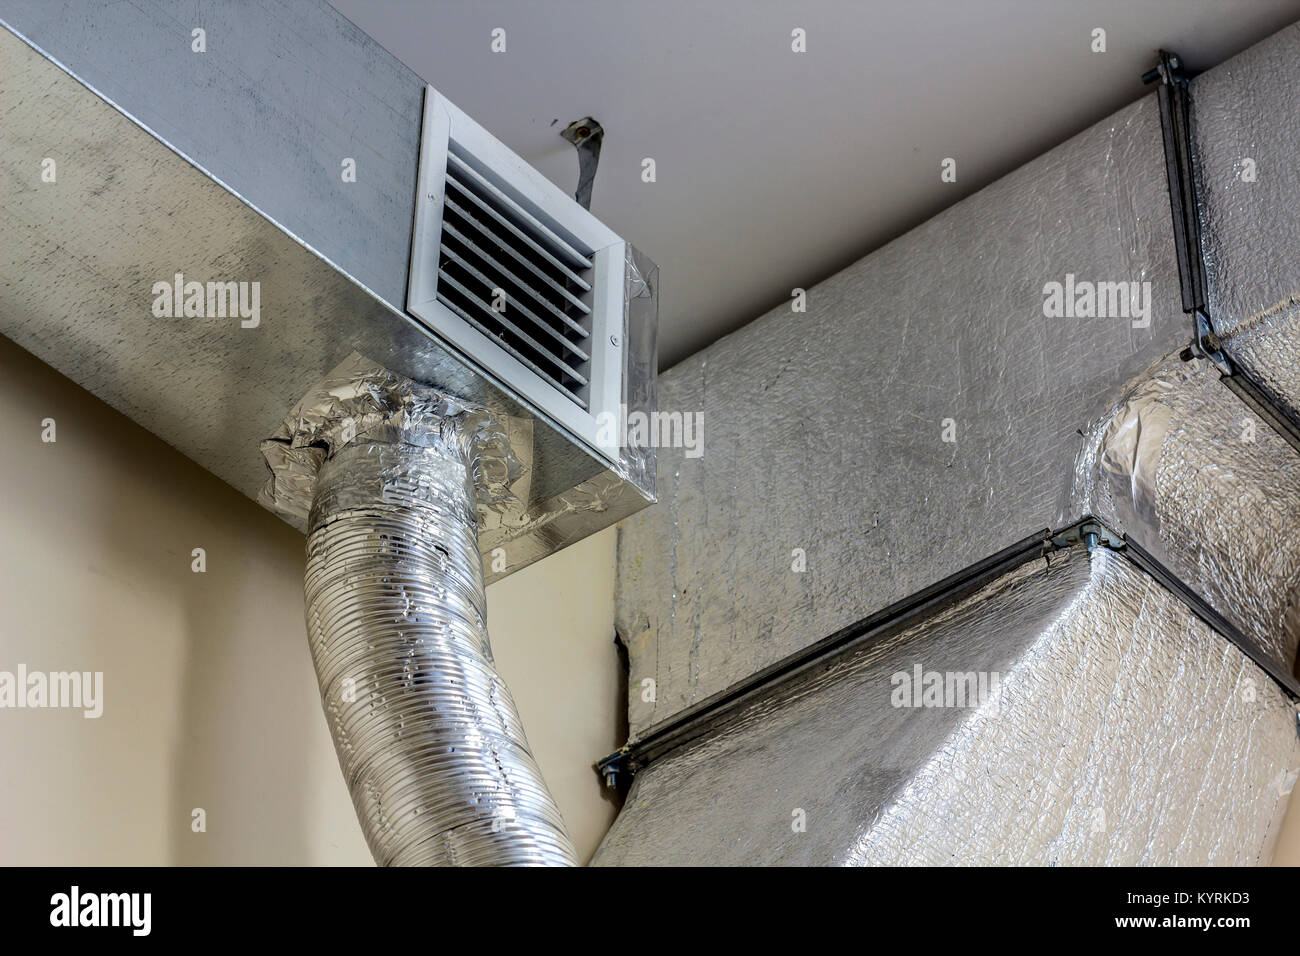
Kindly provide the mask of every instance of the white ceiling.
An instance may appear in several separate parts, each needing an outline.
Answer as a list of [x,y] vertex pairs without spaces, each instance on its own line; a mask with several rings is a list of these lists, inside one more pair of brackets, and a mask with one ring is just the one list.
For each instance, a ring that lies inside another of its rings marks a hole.
[[[667,367],[788,298],[793,287],[811,285],[1145,92],[1139,80],[1161,45],[1180,53],[1192,69],[1206,69],[1300,17],[1300,0],[930,0],[766,2],[762,0],[644,0],[482,0],[452,4],[427,0],[331,0],[331,4],[560,186],[572,193],[577,181],[577,153],[558,133],[571,120],[594,115],[606,132],[592,203],[593,213],[656,260],[661,267],[660,368]],[[938,169],[944,156],[957,159],[957,184],[941,184]],[[1089,51],[1094,27],[1107,30],[1107,53]],[[642,158],[656,159],[657,183],[641,182]],[[806,30],[807,53],[791,53],[791,30]],[[506,53],[491,53],[490,32],[506,29]]]

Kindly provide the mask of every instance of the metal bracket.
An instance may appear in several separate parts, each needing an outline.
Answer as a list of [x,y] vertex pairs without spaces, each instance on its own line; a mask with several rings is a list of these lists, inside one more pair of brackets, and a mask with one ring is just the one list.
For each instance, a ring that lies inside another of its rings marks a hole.
[[585,209],[590,210],[591,197],[603,139],[603,129],[598,121],[589,116],[569,124],[560,135],[576,147],[579,158],[579,180],[574,199]]
[[1090,552],[1098,546],[1103,546],[1120,551],[1125,545],[1124,537],[1115,533],[1099,521],[1091,517],[1087,517],[1079,522],[1052,534],[1048,543],[1052,549],[1064,549],[1080,544],[1086,545]]
[[1227,378],[1237,374],[1222,347],[1222,342],[1213,330],[1208,313],[1199,310],[1195,315],[1193,349],[1213,363],[1223,377]]
[[1300,425],[1274,404],[1264,391],[1241,369],[1234,368],[1214,327],[1207,305],[1207,282],[1191,132],[1190,75],[1177,55],[1161,49],[1158,65],[1143,76],[1143,83],[1161,82],[1157,93],[1160,110],[1169,191],[1184,313],[1193,315],[1192,344],[1181,356],[1186,360],[1200,356],[1212,362],[1220,372],[1220,379],[1243,403],[1300,453]]
[[635,774],[629,763],[630,746],[626,745],[617,751],[598,761],[595,766],[607,789],[617,790]]
[[824,666],[831,660],[925,618],[975,592],[979,588],[1026,562],[1084,544],[1091,553],[1097,546],[1124,553],[1132,562],[1181,600],[1206,625],[1233,644],[1268,674],[1293,701],[1300,701],[1300,682],[1270,659],[1261,648],[1139,545],[1090,515],[1068,526],[1034,534],[764,669],[655,726],[594,765],[609,789],[622,789],[638,771],[662,755],[724,726],[743,706],[813,666]]
[[1190,76],[1177,54],[1160,50],[1158,65],[1142,77],[1144,83],[1160,82],[1157,95],[1159,105],[1183,311],[1194,316],[1192,332],[1194,350],[1220,364],[1219,359],[1226,362],[1209,318],[1206,305],[1206,281],[1191,132]]

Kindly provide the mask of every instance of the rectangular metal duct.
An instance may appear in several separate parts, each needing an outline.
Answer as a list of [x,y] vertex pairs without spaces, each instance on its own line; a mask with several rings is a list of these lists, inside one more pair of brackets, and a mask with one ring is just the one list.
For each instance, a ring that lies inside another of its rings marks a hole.
[[[710,733],[667,753],[638,774],[624,808],[593,861],[597,865],[755,865],[950,864],[1049,865],[1253,864],[1270,860],[1300,755],[1294,706],[1256,666],[1189,612],[1182,602],[1112,550],[1075,548],[1027,562],[936,617],[858,646],[747,705]],[[995,692],[968,706],[928,706],[918,697],[900,707],[897,690],[917,672],[993,677]]]
[[[1149,95],[809,291],[806,315],[778,309],[669,371],[660,381],[663,408],[702,409],[709,425],[705,456],[660,452],[661,505],[632,518],[620,530],[618,626],[630,649],[631,745],[622,759],[638,771],[623,812],[598,854],[596,863],[1266,863],[1299,766],[1294,673],[1300,614],[1300,455],[1220,379],[1212,364],[1185,353],[1193,328],[1181,305],[1157,100]],[[1288,159],[1300,148],[1292,64],[1300,48],[1300,27],[1293,27],[1193,82],[1193,115],[1208,245],[1211,315],[1221,317],[1227,348],[1286,411],[1299,409],[1300,221],[1291,202],[1300,180]],[[1052,552],[940,611],[928,587],[992,563],[1010,546],[1095,513],[1106,521],[1105,546]],[[898,702],[893,681],[916,670],[1000,677],[1000,690],[975,704]],[[1144,299],[1150,309],[1061,315],[1048,296],[1086,282]],[[930,616],[878,631],[870,624],[915,604]],[[1257,180],[1240,174],[1257,153]]]
[[[1189,322],[1181,313],[1157,104],[1152,94],[1117,113],[809,290],[806,315],[778,308],[666,372],[659,380],[660,408],[702,411],[707,427],[703,457],[687,458],[681,449],[660,449],[659,506],[630,519],[620,530],[618,627],[630,649],[629,713],[634,737],[756,671],[1034,532],[1073,521],[1065,503],[1087,423],[1104,412],[1118,387],[1190,339]],[[1150,282],[1150,326],[1125,319],[1047,319],[1043,313],[1045,282],[1077,280]]]
[[[317,0],[262,0],[205,6],[201,23],[173,3],[85,4],[69,0],[0,0],[0,203],[5,241],[0,259],[0,331],[252,498],[268,478],[258,447],[300,397],[354,351],[395,372],[486,406],[509,423],[511,444],[524,466],[513,504],[480,513],[480,550],[506,549],[506,560],[487,562],[491,581],[629,515],[654,499],[653,450],[595,442],[594,415],[654,407],[656,274],[654,266],[475,125],[333,9]],[[455,301],[456,292],[411,279],[439,270],[440,229],[413,258],[426,101],[459,118],[459,132],[424,152],[451,155],[452,175],[481,202],[455,194],[482,213],[477,234],[448,232],[445,248],[506,289],[521,316],[526,307],[557,349],[587,356],[543,389],[515,370],[501,328],[454,319],[448,307],[419,298],[424,289]],[[155,314],[156,284],[257,285],[257,316],[191,317]],[[532,259],[530,241],[560,250],[580,240],[591,271],[562,277]],[[531,261],[538,284],[525,287],[499,273],[505,258]],[[487,222],[484,205],[525,234],[512,240]],[[501,239],[488,266],[487,236]],[[539,271],[569,294],[556,296]],[[601,348],[590,345],[599,315]],[[541,222],[551,237],[530,232]],[[354,163],[355,182],[341,174]]]

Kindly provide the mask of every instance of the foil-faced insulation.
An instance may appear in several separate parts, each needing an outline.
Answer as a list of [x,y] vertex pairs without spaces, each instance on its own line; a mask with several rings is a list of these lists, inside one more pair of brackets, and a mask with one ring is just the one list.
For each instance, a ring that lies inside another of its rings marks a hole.
[[848,651],[827,666],[811,669],[745,707],[712,732],[669,753],[638,773],[624,808],[592,862],[599,865],[902,864],[1252,864],[1269,862],[1300,757],[1294,706],[1264,672],[1117,551],[1075,548],[1024,564],[979,592],[924,622]]
[[262,445],[274,475],[268,487],[268,502],[296,509],[310,501],[305,590],[308,637],[331,735],[368,844],[380,865],[575,864],[577,857],[527,742],[514,702],[491,659],[475,500],[509,486],[510,458],[503,434],[484,409],[421,386],[354,356],[300,402],[275,438]]
[[1218,371],[1205,359],[1182,362],[1172,358],[1128,386],[1108,414],[1091,427],[1077,466],[1074,512],[1094,514],[1114,530],[1128,535],[1261,647],[1288,673],[1292,671],[1300,638],[1300,537],[1294,532],[1300,519],[1300,455],[1220,382]]
[[[1180,307],[1159,123],[1150,96],[811,290],[806,316],[779,308],[661,377],[662,408],[702,408],[709,424],[709,452],[699,460],[661,451],[660,506],[626,521],[620,534],[618,628],[629,644],[632,744],[648,741],[686,708],[1041,528],[1068,526],[1091,512],[1145,550],[1285,672],[1296,660],[1300,548],[1292,539],[1300,502],[1300,460],[1202,361],[1172,362],[1193,331]],[[1125,555],[1102,548],[1028,565],[953,610],[772,687],[762,699],[713,715],[713,728],[644,765],[595,863],[1266,863],[1299,764],[1294,706],[1265,671]],[[1300,95],[1291,79],[1300,30],[1294,26],[1192,84],[1212,315],[1231,359],[1295,414],[1300,405],[1300,226],[1290,198],[1299,191]],[[1055,322],[1037,292],[1066,277],[1150,282],[1151,322],[1117,322],[1099,313]],[[994,700],[972,707],[893,707],[892,678],[922,671],[1002,677]]]
[[[1181,312],[1158,107],[1149,95],[807,291],[806,313],[782,306],[659,376],[659,408],[671,412],[701,412],[707,427],[702,456],[689,458],[681,448],[659,448],[658,505],[626,520],[620,529],[617,626],[630,651],[629,714],[634,737],[700,700],[1026,536],[1080,517],[1057,515],[1060,495],[1081,446],[1078,432],[1110,405],[1116,388],[1189,340],[1189,322]],[[1047,316],[1044,285],[1128,281],[1149,315]]]
[[1209,315],[1231,361],[1253,379],[1271,399],[1300,420],[1300,218],[1296,214],[1295,198],[1300,192],[1300,169],[1294,159],[1300,148],[1300,88],[1295,81],[1295,62],[1300,53],[1299,23],[1282,30],[1192,81],[1193,138],[1196,152]]

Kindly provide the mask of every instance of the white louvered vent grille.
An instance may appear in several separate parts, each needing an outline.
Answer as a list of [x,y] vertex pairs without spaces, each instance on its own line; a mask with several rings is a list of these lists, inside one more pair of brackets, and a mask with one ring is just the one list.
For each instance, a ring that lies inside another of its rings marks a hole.
[[448,147],[438,267],[437,299],[474,327],[493,338],[518,361],[565,393],[584,410],[589,408],[592,266],[591,250],[577,249],[521,206],[459,154],[455,143]]
[[621,436],[617,427],[622,415],[628,244],[564,192],[430,87],[426,88],[406,310],[506,395],[519,399],[609,461],[620,462]]

